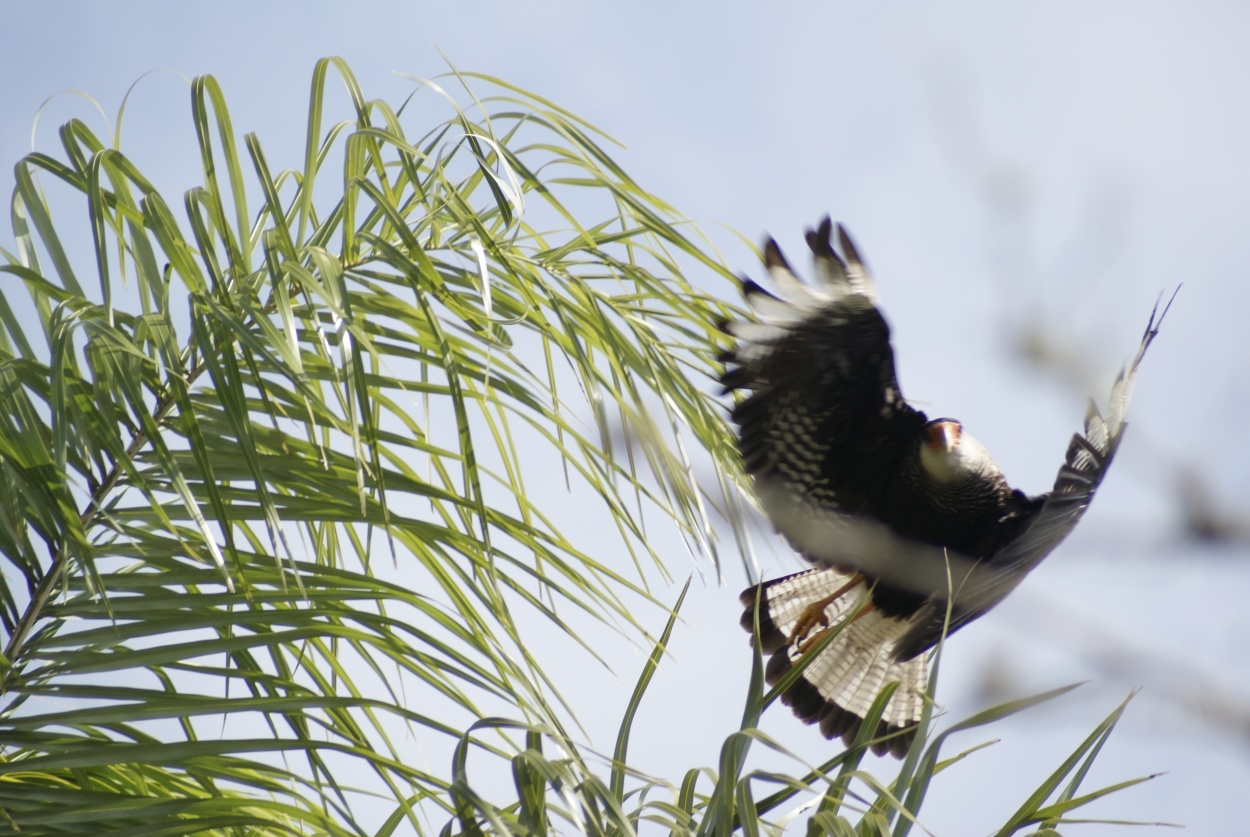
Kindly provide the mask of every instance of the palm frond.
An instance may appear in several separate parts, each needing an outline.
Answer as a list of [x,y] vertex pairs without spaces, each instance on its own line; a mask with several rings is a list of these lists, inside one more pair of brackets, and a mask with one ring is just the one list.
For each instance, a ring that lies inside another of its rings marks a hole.
[[[706,277],[730,277],[683,219],[624,175],[591,127],[542,99],[484,76],[472,80],[497,92],[462,108],[438,84],[421,84],[400,110],[367,98],[344,63],[326,59],[315,69],[302,168],[274,171],[258,136],[236,137],[223,92],[211,76],[190,85],[202,180],[177,202],[162,196],[131,159],[75,120],[61,130],[62,155],[32,154],[18,164],[0,353],[0,538],[4,658],[0,681],[0,811],[30,835],[76,831],[364,834],[371,796],[382,792],[395,806],[387,826],[432,831],[473,807],[470,792],[411,752],[477,752],[527,770],[516,730],[543,730],[561,740],[572,716],[517,624],[525,610],[581,641],[569,617],[600,619],[645,637],[641,611],[667,564],[648,547],[645,517],[674,520],[690,543],[710,548],[712,524],[683,443],[710,450],[719,470],[733,472],[732,441],[703,384],[711,378],[717,321],[728,312],[682,277],[692,265]],[[632,557],[622,562],[578,547],[532,490],[556,464],[577,503],[599,506]],[[347,87],[352,113],[327,129],[333,75]],[[53,217],[85,210],[91,227],[83,242]],[[479,720],[501,711],[525,720],[491,725]]]

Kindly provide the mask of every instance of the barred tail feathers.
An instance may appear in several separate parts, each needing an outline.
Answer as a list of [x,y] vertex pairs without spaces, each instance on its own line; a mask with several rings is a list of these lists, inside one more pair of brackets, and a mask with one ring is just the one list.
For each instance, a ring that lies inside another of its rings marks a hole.
[[[888,752],[901,757],[910,746],[924,706],[923,693],[927,684],[926,657],[922,654],[901,662],[893,658],[894,642],[907,631],[909,622],[872,611],[862,612],[834,638],[806,668],[801,677],[781,698],[805,723],[818,724],[825,738],[841,737],[849,746],[881,689],[892,681],[901,683],[886,708],[875,737],[892,736],[872,747],[879,755]],[[763,583],[761,595],[760,632],[762,650],[772,655],[766,670],[767,682],[775,685],[802,656],[797,647],[803,641],[789,642],[796,625],[808,607],[838,592],[853,580],[853,575],[826,568],[817,568]],[[861,581],[825,606],[824,616],[830,626],[852,613],[867,589]],[[749,632],[753,627],[757,587],[751,587],[740,596],[746,609],[741,623]],[[825,626],[818,623],[805,636],[813,636]]]

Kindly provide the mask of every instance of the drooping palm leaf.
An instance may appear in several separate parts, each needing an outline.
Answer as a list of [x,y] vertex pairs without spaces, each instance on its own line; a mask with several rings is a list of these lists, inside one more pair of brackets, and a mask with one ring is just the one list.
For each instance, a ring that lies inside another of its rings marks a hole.
[[[6,563],[0,610],[5,642],[0,711],[0,811],[27,834],[123,830],[362,834],[361,791],[386,794],[393,826],[435,831],[464,804],[449,774],[423,769],[412,747],[450,753],[473,721],[499,708],[559,737],[570,716],[516,622],[528,610],[570,632],[565,617],[577,612],[643,632],[657,620],[638,618],[665,566],[648,548],[643,519],[650,509],[678,522],[688,540],[708,547],[710,522],[682,444],[709,449],[720,473],[733,474],[731,438],[706,392],[720,307],[682,277],[693,266],[708,280],[728,275],[677,215],[615,167],[592,128],[544,100],[483,76],[473,82],[495,93],[462,110],[436,84],[423,83],[399,111],[365,97],[347,67],[330,59],[316,67],[303,168],[277,171],[256,136],[236,137],[222,93],[211,76],[195,80],[190,91],[203,177],[179,202],[162,196],[142,174],[142,165],[74,121],[61,130],[62,155],[31,154],[19,164],[12,218],[17,251],[5,254],[0,362],[0,550]],[[556,477],[581,504],[601,506],[633,561],[593,556],[564,534],[532,488]],[[327,85],[336,70],[355,108],[348,120],[327,127]],[[491,758],[514,755],[507,726],[465,739]],[[64,235],[65,216],[85,211],[91,222],[87,246]]]

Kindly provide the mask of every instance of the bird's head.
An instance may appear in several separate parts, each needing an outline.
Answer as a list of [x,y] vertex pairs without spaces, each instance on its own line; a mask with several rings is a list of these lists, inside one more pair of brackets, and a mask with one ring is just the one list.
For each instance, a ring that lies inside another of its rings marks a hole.
[[1001,469],[983,445],[963,429],[958,421],[946,417],[928,422],[923,431],[920,447],[920,460],[927,475],[936,482],[947,484],[973,479],[991,481],[997,483],[1004,480]]

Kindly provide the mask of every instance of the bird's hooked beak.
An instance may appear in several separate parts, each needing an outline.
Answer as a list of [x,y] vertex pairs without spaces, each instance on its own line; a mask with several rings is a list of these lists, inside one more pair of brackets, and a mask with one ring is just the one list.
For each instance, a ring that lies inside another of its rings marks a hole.
[[947,419],[942,419],[930,423],[925,429],[927,445],[935,453],[951,453],[957,448],[960,442],[962,427],[959,422]]

